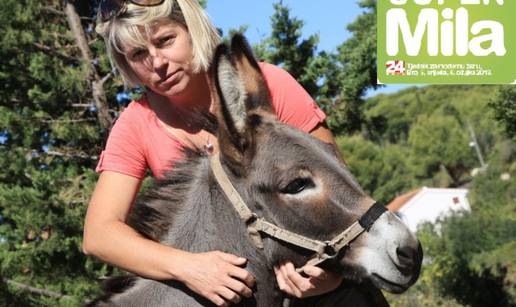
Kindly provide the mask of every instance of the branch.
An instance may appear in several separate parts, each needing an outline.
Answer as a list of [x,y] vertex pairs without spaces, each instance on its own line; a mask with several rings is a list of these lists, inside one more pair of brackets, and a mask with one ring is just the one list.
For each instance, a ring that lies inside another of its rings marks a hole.
[[51,6],[46,6],[42,8],[44,9],[42,10],[44,10],[51,13],[61,16],[65,16],[65,13]]
[[43,123],[71,123],[88,122],[94,122],[97,120],[93,118],[88,118],[86,119],[78,119],[60,120],[42,120]]
[[83,108],[88,108],[92,106],[92,104],[90,103],[75,103],[71,105],[72,107]]
[[71,296],[56,292],[44,289],[42,289],[34,287],[21,283],[6,278],[2,278],[3,281],[9,285],[13,286],[22,290],[23,290],[40,295],[42,295],[54,298],[64,298],[68,299],[72,298]]
[[113,73],[111,70],[110,72],[103,77],[99,82],[99,86],[103,86],[106,81],[112,78],[114,74]]
[[95,38],[91,40],[88,42],[88,46],[89,44],[90,46],[96,43],[99,39],[97,38]]
[[83,152],[73,153],[69,153],[54,151],[47,151],[45,154],[49,156],[54,156],[72,158],[78,158],[87,159],[96,160],[99,158],[96,156],[92,156],[87,154]]
[[108,108],[108,104],[104,89],[102,84],[99,76],[95,68],[92,64],[92,58],[90,49],[78,14],[74,4],[71,0],[64,0],[65,6],[64,10],[70,29],[81,52],[82,58],[85,64],[86,73],[88,77],[92,77],[93,81],[91,83],[93,100],[95,101],[95,105],[97,109],[97,117],[101,126],[105,132],[110,129],[113,122],[113,118],[109,113]]
[[79,61],[78,59],[67,55],[57,51],[55,49],[48,46],[44,45],[40,43],[33,43],[32,45],[38,50],[46,53],[52,56],[57,56],[57,57],[67,61],[77,62]]

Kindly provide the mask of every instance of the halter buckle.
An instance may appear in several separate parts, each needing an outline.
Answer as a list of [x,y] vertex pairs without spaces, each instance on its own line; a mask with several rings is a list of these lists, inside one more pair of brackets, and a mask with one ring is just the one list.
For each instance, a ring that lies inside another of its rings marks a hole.
[[324,241],[325,245],[324,247],[322,256],[326,259],[331,259],[335,258],[339,254],[339,250],[336,249],[333,243],[329,241]]

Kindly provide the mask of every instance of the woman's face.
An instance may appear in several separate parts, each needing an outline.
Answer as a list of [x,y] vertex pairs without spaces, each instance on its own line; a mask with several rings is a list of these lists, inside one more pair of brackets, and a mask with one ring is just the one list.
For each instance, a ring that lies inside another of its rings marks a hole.
[[144,47],[130,47],[124,50],[127,62],[143,84],[156,93],[171,98],[185,93],[185,92],[195,75],[192,68],[192,46],[189,34],[185,27],[177,23],[167,23],[156,26]]

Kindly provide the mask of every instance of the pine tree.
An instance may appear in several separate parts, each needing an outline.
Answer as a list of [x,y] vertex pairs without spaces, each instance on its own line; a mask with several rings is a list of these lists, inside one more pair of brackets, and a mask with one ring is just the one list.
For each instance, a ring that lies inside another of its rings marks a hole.
[[363,108],[364,110],[364,97],[368,89],[375,89],[380,85],[377,85],[376,62],[376,33],[377,29],[376,20],[376,0],[361,0],[358,5],[365,10],[363,14],[359,15],[347,28],[352,34],[351,38],[342,43],[338,48],[337,61],[339,69],[338,73],[335,77],[339,80],[339,85],[340,91],[334,102],[335,116],[334,122],[335,130],[343,132],[350,132],[359,131],[364,123]]
[[302,35],[303,21],[291,16],[290,9],[280,2],[274,5],[275,12],[271,18],[272,31],[271,36],[255,47],[256,53],[259,58],[282,67],[288,71],[307,91],[316,101],[328,116],[327,122],[334,133],[359,131],[363,123],[363,97],[369,88],[376,88],[376,1],[368,0],[360,2],[360,6],[366,9],[365,13],[359,16],[347,29],[353,34],[350,39],[338,46],[338,52],[317,51],[318,35],[311,35],[303,40]]
[[93,32],[93,19],[96,3],[91,1],[25,0],[4,0],[0,12],[0,38],[2,46],[0,54],[0,165],[3,170],[0,175],[0,273],[2,280],[0,287],[0,305],[10,306],[75,305],[80,304],[97,290],[96,279],[110,271],[109,267],[81,253],[82,225],[89,196],[97,177],[93,170],[110,125],[119,108],[113,97],[123,84],[112,80],[111,66],[104,55],[103,43]]
[[505,86],[501,88],[496,98],[491,101],[489,105],[494,110],[495,116],[500,125],[505,129],[506,135],[516,141],[516,87],[511,85],[509,86]]

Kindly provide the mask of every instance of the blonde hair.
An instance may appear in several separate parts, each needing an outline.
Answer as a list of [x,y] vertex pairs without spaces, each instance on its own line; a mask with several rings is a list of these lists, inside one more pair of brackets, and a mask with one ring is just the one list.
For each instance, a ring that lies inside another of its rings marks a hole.
[[126,10],[121,16],[115,17],[105,22],[98,21],[96,31],[104,38],[108,55],[113,63],[118,69],[127,85],[132,86],[141,85],[141,81],[128,65],[124,52],[124,46],[141,47],[145,46],[149,36],[155,26],[169,22],[175,22],[180,24],[188,30],[192,44],[193,56],[192,60],[194,72],[207,71],[211,62],[213,53],[220,40],[219,34],[200,5],[194,0],[166,0],[161,5],[145,7],[126,2]]

